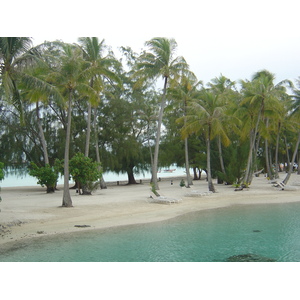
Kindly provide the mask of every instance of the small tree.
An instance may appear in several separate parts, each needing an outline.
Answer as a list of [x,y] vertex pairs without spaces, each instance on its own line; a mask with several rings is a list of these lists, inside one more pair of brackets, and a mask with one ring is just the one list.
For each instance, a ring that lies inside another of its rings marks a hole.
[[58,178],[58,172],[57,168],[53,167],[52,167],[48,164],[47,163],[45,167],[39,167],[33,162],[31,162],[29,171],[29,175],[37,178],[38,180],[37,184],[40,184],[43,188],[45,185],[47,189],[47,193],[51,193],[55,192],[55,190]]
[[[79,194],[90,195],[92,191],[96,189],[100,183],[99,180],[101,176],[101,171],[99,171],[99,164],[88,157],[85,157],[83,153],[78,153],[70,160],[69,164],[70,170],[70,174],[76,183],[77,181]],[[81,190],[82,188],[82,194]]]

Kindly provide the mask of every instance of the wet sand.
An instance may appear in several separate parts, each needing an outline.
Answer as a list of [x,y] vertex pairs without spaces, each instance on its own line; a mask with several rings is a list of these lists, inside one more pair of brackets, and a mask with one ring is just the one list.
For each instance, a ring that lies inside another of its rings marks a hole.
[[[300,175],[293,174],[285,190],[274,187],[264,176],[254,177],[250,188],[235,192],[235,187],[215,184],[218,193],[208,194],[207,180],[194,181],[192,188],[181,188],[179,184],[181,179],[176,177],[171,185],[171,179],[165,179],[159,183],[160,188],[159,192],[168,199],[174,199],[181,200],[177,203],[152,203],[149,181],[134,185],[109,185],[108,189],[98,190],[90,196],[78,195],[75,190],[70,190],[73,203],[73,208],[61,208],[63,191],[62,186],[54,194],[46,194],[45,189],[39,186],[28,187],[2,188],[1,195],[3,200],[0,204],[0,231],[0,245],[7,244],[29,238],[89,230],[106,228],[125,225],[145,223],[164,220],[195,211],[225,207],[236,205],[300,202]],[[280,180],[284,179],[285,173],[280,174]]]

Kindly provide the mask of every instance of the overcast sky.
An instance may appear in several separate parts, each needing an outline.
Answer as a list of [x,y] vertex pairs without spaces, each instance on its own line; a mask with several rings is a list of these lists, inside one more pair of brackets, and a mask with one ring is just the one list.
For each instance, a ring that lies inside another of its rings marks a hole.
[[[221,73],[232,80],[250,79],[254,72],[265,68],[276,75],[276,81],[287,79],[296,80],[300,74],[300,34],[299,9],[300,5],[298,0],[275,1],[261,0],[216,0],[198,1],[186,0],[182,1],[156,0],[146,1],[138,0],[112,0],[108,2],[87,0],[75,2],[54,0],[46,6],[39,8],[39,2],[33,1],[20,2],[15,20],[20,19],[16,30],[20,35],[34,37],[35,42],[41,42],[47,40],[61,39],[66,42],[76,42],[79,36],[95,36],[105,39],[107,45],[111,45],[116,53],[119,46],[130,46],[138,53],[144,46],[145,41],[158,36],[162,36],[175,39],[178,44],[178,55],[184,56],[195,75],[206,83]],[[24,10],[29,10],[30,17],[24,17]],[[37,11],[31,11],[28,7],[38,7]]]

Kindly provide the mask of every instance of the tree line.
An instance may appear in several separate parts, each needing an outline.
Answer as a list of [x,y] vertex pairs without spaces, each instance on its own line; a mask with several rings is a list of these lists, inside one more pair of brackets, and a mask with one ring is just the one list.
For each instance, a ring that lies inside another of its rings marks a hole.
[[[80,37],[77,43],[69,44],[62,41],[45,42],[33,48],[31,37],[0,37],[0,124],[0,160],[6,168],[15,169],[28,168],[33,176],[43,176],[39,183],[54,191],[59,172],[64,175],[64,188],[62,206],[72,206],[69,183],[70,175],[81,187],[83,192],[90,193],[92,183],[98,181],[102,189],[106,187],[102,172],[109,171],[127,173],[129,184],[136,183],[134,175],[139,172],[151,170],[153,190],[159,195],[159,184],[157,176],[159,168],[173,164],[186,168],[186,186],[188,187],[201,176],[201,170],[206,171],[209,191],[215,192],[213,178],[218,178],[218,183],[250,186],[254,174],[265,172],[270,179],[277,179],[279,171],[286,171],[285,184],[289,179],[295,163],[299,161],[298,150],[300,139],[299,113],[300,93],[300,81],[292,82],[287,79],[275,84],[275,75],[267,70],[259,70],[249,79],[234,82],[222,75],[214,78],[207,84],[198,79],[182,56],[176,56],[177,43],[174,39],[154,38],[145,43],[146,50],[136,54],[130,47],[120,47],[121,58],[117,58],[104,41],[94,37]],[[163,86],[160,90],[157,86],[161,79]]]

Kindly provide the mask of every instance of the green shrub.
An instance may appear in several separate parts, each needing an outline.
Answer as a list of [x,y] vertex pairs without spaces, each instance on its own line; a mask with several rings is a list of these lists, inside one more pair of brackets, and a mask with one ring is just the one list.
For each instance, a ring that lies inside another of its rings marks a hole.
[[180,186],[183,187],[185,187],[185,182],[183,178],[180,182]]
[[47,189],[47,193],[51,193],[55,192],[55,190],[58,178],[58,172],[56,168],[52,167],[48,164],[47,163],[45,167],[39,167],[33,162],[31,162],[30,165],[29,171],[29,175],[30,175],[37,178],[38,179],[37,184],[40,184],[43,188],[45,185]]
[[88,157],[85,157],[83,153],[78,153],[74,156],[73,156],[69,163],[70,173],[73,179],[78,185],[78,190],[81,195],[80,188],[83,194],[89,194],[98,187],[100,183],[99,180],[101,176],[101,171],[99,171],[99,164]]

